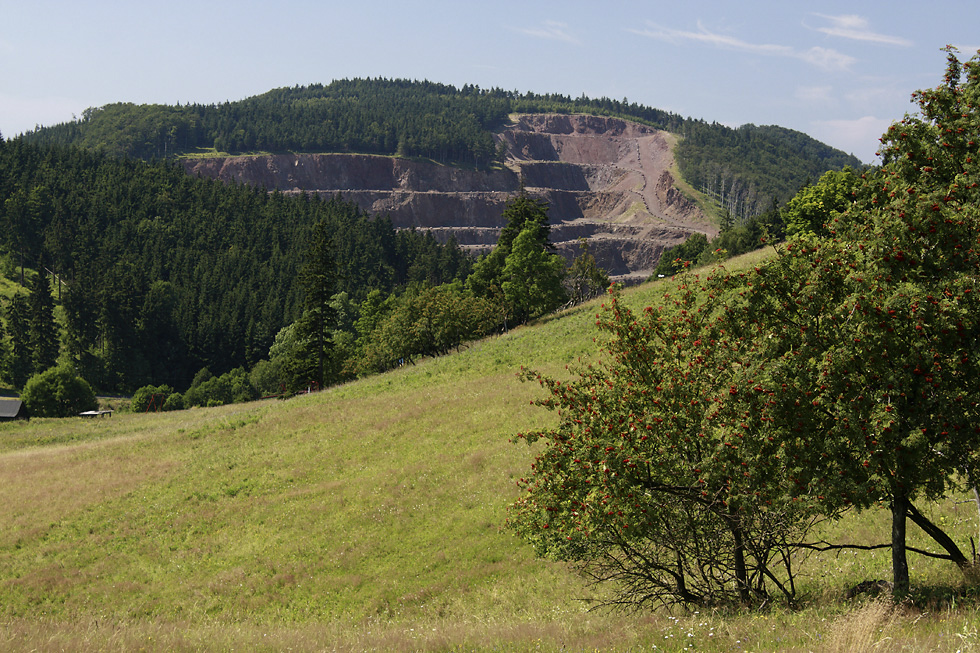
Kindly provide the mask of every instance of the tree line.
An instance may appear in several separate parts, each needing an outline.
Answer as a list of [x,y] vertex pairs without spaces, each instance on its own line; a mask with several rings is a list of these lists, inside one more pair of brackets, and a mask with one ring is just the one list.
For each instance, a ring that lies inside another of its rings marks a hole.
[[675,153],[681,173],[686,181],[715,201],[735,224],[740,224],[769,210],[774,202],[781,205],[794,195],[800,187],[815,180],[828,170],[837,170],[848,166],[857,169],[864,167],[856,157],[830,148],[800,132],[776,126],[759,126],[747,124],[737,128],[729,128],[722,125],[691,121],[685,125]]
[[585,113],[629,119],[683,136],[676,152],[681,172],[692,185],[713,198],[738,222],[768,210],[772,201],[782,204],[806,181],[815,179],[826,170],[862,166],[860,161],[796,131],[773,126],[746,125],[735,129],[620,100],[488,89],[466,84],[462,88],[425,81],[375,78],[338,80],[331,83],[281,88],[243,100],[219,104],[151,105],[116,103],[86,110],[79,120],[34,130],[21,137],[31,143],[72,145],[116,155],[147,159],[166,158],[209,149],[220,153],[262,152],[350,152],[428,158],[442,163],[482,168],[498,164],[502,153],[494,145],[493,132],[503,126],[511,113]]
[[468,340],[532,319],[572,300],[580,301],[603,290],[610,282],[585,248],[570,271],[549,246],[548,205],[522,192],[505,207],[503,236],[492,254],[475,262],[452,241],[441,245],[430,233],[395,229],[387,216],[372,216],[339,197],[296,196],[187,176],[174,162],[122,159],[73,147],[39,146],[16,139],[0,142],[0,259],[2,276],[18,282],[19,289],[0,299],[0,380],[16,388],[26,388],[30,379],[55,367],[67,366],[99,392],[129,392],[149,386],[161,409],[225,403],[322,387],[457,349]]
[[[303,264],[310,233],[317,223],[329,228],[338,263],[336,290],[359,302],[375,289],[387,294],[412,284],[439,284],[466,277],[473,263],[455,244],[441,245],[428,233],[395,229],[385,215],[374,218],[342,199],[313,196],[289,197],[277,192],[189,177],[172,162],[145,163],[69,147],[32,145],[18,139],[0,142],[0,214],[4,275],[31,291],[17,293],[4,303],[7,335],[15,340],[7,378],[17,387],[58,357],[58,338],[36,324],[52,322],[47,302],[58,302],[57,318],[64,335],[61,347],[90,382],[103,391],[127,391],[153,381],[184,388],[202,366],[220,374],[237,367],[249,367],[266,355],[278,331],[302,314],[303,290],[294,282]],[[45,301],[45,289],[54,295]]]

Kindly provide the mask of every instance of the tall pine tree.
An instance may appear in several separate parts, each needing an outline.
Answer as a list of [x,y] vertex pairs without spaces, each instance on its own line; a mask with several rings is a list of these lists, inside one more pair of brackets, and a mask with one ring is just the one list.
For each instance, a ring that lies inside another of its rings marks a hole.
[[7,367],[7,377],[12,385],[16,388],[22,388],[31,375],[31,348],[29,342],[29,308],[27,296],[19,293],[13,296],[6,309],[7,327],[10,339],[10,352]]
[[333,244],[326,221],[321,221],[314,226],[309,243],[306,262],[300,273],[299,280],[304,292],[303,315],[297,323],[297,335],[301,343],[297,356],[293,363],[293,383],[315,382],[321,389],[326,384],[325,373],[332,331],[336,320],[334,311],[330,304],[336,290],[338,278],[336,261],[333,250]]
[[[8,372],[8,368],[10,356],[10,346],[7,339],[6,329],[3,320],[0,320],[0,382],[6,383],[9,382]],[[3,139],[0,139],[1,144]]]
[[28,300],[28,344],[30,349],[32,374],[38,374],[56,365],[60,348],[59,331],[54,315],[54,303],[48,279],[44,272],[44,267],[42,264],[38,273],[31,279]]

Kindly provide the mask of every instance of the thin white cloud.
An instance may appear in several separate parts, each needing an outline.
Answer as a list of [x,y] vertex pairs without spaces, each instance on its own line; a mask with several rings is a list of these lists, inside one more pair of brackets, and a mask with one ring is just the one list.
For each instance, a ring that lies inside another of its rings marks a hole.
[[529,36],[549,40],[555,40],[577,45],[581,44],[580,40],[569,31],[569,27],[567,23],[556,21],[545,21],[541,27],[535,28],[514,28],[518,31]]
[[975,45],[953,44],[954,47],[959,51],[960,55],[958,58],[962,61],[970,58],[976,54],[980,53],[980,44]]
[[871,158],[868,154],[860,155],[872,151],[877,148],[879,138],[888,128],[892,121],[871,116],[865,116],[860,118],[850,120],[844,119],[820,121],[814,121],[813,125],[812,134],[820,140],[848,153],[855,153],[866,163],[872,163]]
[[783,56],[792,56],[793,51],[792,47],[772,44],[754,44],[726,35],[710,32],[698,20],[698,31],[695,32],[664,27],[647,20],[647,29],[626,29],[628,31],[641,36],[671,43],[677,45],[684,41],[692,41],[723,48],[759,54]]
[[669,28],[647,21],[647,29],[627,29],[627,31],[641,36],[674,44],[676,45],[686,41],[700,43],[725,49],[763,55],[799,59],[826,70],[847,69],[855,62],[854,58],[831,49],[815,47],[802,51],[787,45],[761,43],[752,43],[727,35],[711,32],[698,20],[698,31],[688,31]]
[[910,47],[914,44],[905,38],[878,33],[871,30],[867,19],[861,16],[851,14],[835,16],[815,13],[813,15],[831,22],[829,26],[814,28],[819,32],[835,37],[881,44],[905,47]]
[[849,68],[854,63],[855,59],[848,55],[844,54],[832,49],[828,49],[820,47],[813,47],[806,51],[799,54],[800,58],[820,68],[827,70],[844,70]]
[[794,97],[798,100],[808,103],[827,105],[836,103],[831,86],[800,86],[795,90]]

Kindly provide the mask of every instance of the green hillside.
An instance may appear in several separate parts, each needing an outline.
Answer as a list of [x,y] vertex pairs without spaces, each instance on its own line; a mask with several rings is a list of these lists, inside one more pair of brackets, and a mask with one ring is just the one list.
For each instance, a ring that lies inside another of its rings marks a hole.
[[[473,345],[462,352],[300,398],[159,414],[122,414],[100,420],[64,419],[0,425],[0,647],[8,649],[127,650],[467,650],[646,649],[667,644],[672,651],[694,642],[702,650],[809,648],[868,630],[928,649],[969,628],[979,614],[972,607],[927,614],[912,627],[879,606],[854,611],[838,599],[845,588],[867,578],[888,577],[888,553],[837,556],[810,562],[800,579],[811,608],[742,617],[723,613],[643,616],[587,611],[595,592],[559,564],[534,559],[530,549],[504,529],[507,504],[516,497],[516,482],[531,464],[531,450],[508,441],[517,431],[549,424],[553,416],[528,403],[544,391],[516,379],[521,364],[562,376],[566,364],[592,354],[595,303]],[[916,582],[938,585],[957,582],[941,564],[916,561]],[[969,506],[940,505],[959,538],[972,534]],[[628,290],[626,300],[640,306],[654,300],[667,281]],[[873,541],[885,536],[860,518],[834,527]]]
[[[17,141],[0,141],[0,279],[19,279],[23,267],[54,270],[63,283],[57,299],[66,313],[66,346],[88,380],[102,391],[130,391],[149,383],[185,388],[203,366],[218,374],[264,359],[278,331],[300,316],[303,292],[296,278],[306,259],[308,238],[315,224],[327,224],[333,237],[340,279],[337,289],[359,304],[373,289],[388,294],[409,284],[438,284],[465,277],[473,262],[454,244],[440,245],[430,233],[395,229],[385,215],[377,218],[338,198],[290,197],[262,189],[190,177],[171,161],[146,162],[116,158],[74,147],[40,146]],[[12,286],[0,284],[0,293],[11,294]]]
[[432,82],[377,78],[336,80],[331,83],[274,89],[264,94],[218,105],[138,105],[120,102],[86,110],[80,120],[36,129],[21,137],[29,143],[73,145],[113,155],[151,159],[205,153],[279,152],[347,152],[422,157],[443,163],[481,168],[498,164],[499,156],[492,135],[514,113],[584,113],[629,119],[683,136],[677,155],[682,173],[692,185],[713,195],[735,217],[742,219],[767,211],[774,201],[784,203],[806,182],[831,169],[863,165],[858,159],[792,129],[747,125],[737,129],[629,102],[609,99],[484,89],[469,84],[461,88]]

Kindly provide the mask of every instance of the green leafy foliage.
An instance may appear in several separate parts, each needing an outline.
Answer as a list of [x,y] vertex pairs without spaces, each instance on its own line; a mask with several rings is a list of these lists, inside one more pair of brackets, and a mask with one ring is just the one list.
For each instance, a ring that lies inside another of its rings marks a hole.
[[85,411],[94,410],[98,407],[94,392],[89,384],[81,378],[68,366],[61,365],[32,376],[25,385],[21,397],[31,417],[70,417]]
[[529,196],[522,187],[521,193],[506,204],[503,214],[506,223],[494,249],[475,264],[472,274],[467,278],[467,286],[475,295],[503,303],[507,319],[522,323],[557,308],[567,301],[567,294],[563,285],[565,265],[561,258],[552,253],[552,246],[549,241],[550,229],[547,203]]
[[774,258],[750,271],[679,276],[673,289],[639,318],[613,301],[597,325],[612,332],[611,361],[588,369],[572,382],[537,376],[553,395],[542,404],[561,412],[558,429],[522,434],[527,441],[549,441],[520,487],[527,493],[513,505],[513,526],[543,554],[574,561],[597,582],[619,581],[619,602],[697,601],[735,591],[741,603],[767,600],[769,583],[791,599],[792,571],[787,565],[778,576],[769,563],[789,559],[796,548],[848,548],[848,542],[809,544],[801,537],[817,514],[834,519],[850,508],[866,509],[888,504],[894,593],[903,596],[910,588],[906,521],[915,523],[944,553],[919,552],[949,560],[969,574],[973,564],[949,535],[916,506],[975,484],[980,468],[977,422],[980,410],[980,302],[978,298],[980,210],[980,54],[961,65],[951,50],[944,85],[916,94],[921,113],[892,126],[883,138],[883,167],[854,179],[847,170],[798,195],[796,233]]
[[557,308],[567,301],[567,294],[563,285],[565,274],[565,263],[559,255],[550,253],[541,243],[533,227],[527,227],[515,238],[501,274],[501,290],[514,319],[521,323],[540,316]]
[[815,518],[807,506],[783,494],[788,462],[768,438],[755,378],[763,366],[753,363],[751,342],[726,335],[721,297],[685,284],[669,285],[660,302],[636,315],[615,292],[597,317],[597,327],[609,333],[602,362],[578,370],[578,378],[566,381],[529,372],[524,377],[542,382],[552,397],[537,403],[560,413],[558,428],[517,435],[529,443],[547,440],[528,475],[519,481],[523,496],[511,506],[510,525],[543,555],[572,562],[595,583],[615,582],[614,604],[638,607],[653,603],[766,603],[774,590],[790,602],[794,596],[789,544],[804,535]]
[[695,233],[681,244],[667,249],[662,255],[651,277],[656,278],[673,276],[687,268],[693,263],[698,262],[704,252],[708,251],[708,239],[704,234]]
[[174,389],[166,385],[158,386],[144,386],[136,390],[133,394],[131,401],[131,410],[134,412],[157,412],[165,409],[166,404],[171,395],[174,394]]
[[570,301],[575,305],[598,296],[608,289],[611,282],[607,273],[597,265],[595,258],[591,253],[586,239],[580,238],[579,243],[581,252],[571,263],[565,276],[565,289]]
[[746,307],[739,321],[753,330],[772,371],[776,436],[787,454],[799,459],[798,493],[818,496],[825,510],[849,504],[868,508],[883,500],[891,506],[893,571],[896,594],[909,590],[909,568],[906,556],[906,519],[911,519],[945,550],[944,556],[966,569],[969,562],[954,542],[915,508],[915,501],[938,498],[975,478],[979,463],[976,426],[980,395],[975,380],[980,372],[977,284],[980,266],[976,245],[980,219],[980,165],[977,161],[980,121],[980,54],[962,65],[951,51],[944,85],[916,94],[921,115],[907,116],[883,135],[883,168],[865,176],[849,209],[825,223],[828,238],[803,236],[790,242],[782,256],[761,270],[745,291]]
[[827,171],[815,184],[806,186],[787,202],[782,212],[783,221],[786,226],[786,233],[790,236],[805,232],[825,236],[828,232],[825,225],[849,208],[859,181],[858,177],[850,167],[837,171]]
[[181,400],[184,407],[198,406],[209,407],[251,401],[258,398],[259,394],[253,386],[248,373],[244,368],[237,368],[218,376],[214,376],[205,368],[200,371],[189,389],[182,395]]
[[757,250],[764,245],[783,241],[786,233],[785,217],[774,201],[769,209],[738,224],[728,221],[722,227],[720,233],[709,241],[704,234],[692,234],[686,241],[664,251],[651,277],[655,279],[674,275],[689,268],[717,263],[736,256]]
[[459,282],[420,290],[412,289],[398,297],[382,303],[377,302],[377,297],[369,297],[362,309],[362,318],[356,327],[362,332],[360,356],[357,361],[357,371],[363,374],[383,372],[401,365],[414,362],[418,357],[442,355],[458,349],[465,342],[487,334],[499,321],[499,310],[494,303],[484,298],[476,297],[462,287]]

